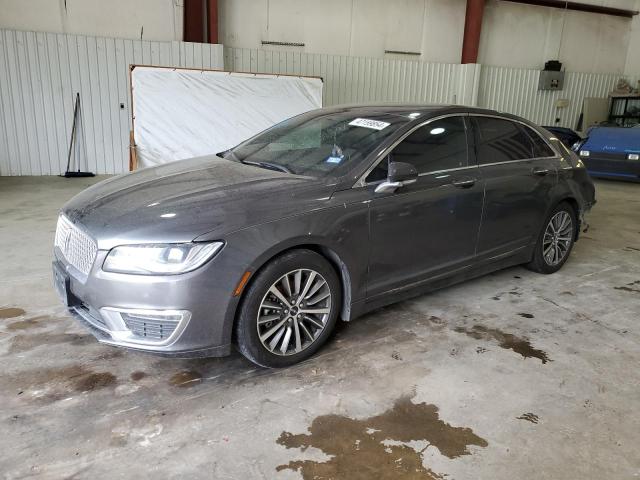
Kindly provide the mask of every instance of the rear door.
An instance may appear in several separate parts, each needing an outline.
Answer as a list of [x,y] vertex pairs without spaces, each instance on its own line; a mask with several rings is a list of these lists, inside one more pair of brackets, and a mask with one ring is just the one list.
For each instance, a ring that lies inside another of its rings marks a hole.
[[403,186],[393,193],[374,194],[375,185],[386,178],[386,159],[365,178],[371,193],[370,210],[370,256],[367,295],[371,297],[396,289],[402,289],[414,283],[469,266],[473,260],[482,209],[483,189],[477,166],[469,164],[469,130],[464,116],[449,116],[423,125],[408,136],[393,149],[389,157],[391,161],[412,163],[420,175],[415,183]]
[[518,252],[535,241],[549,206],[552,191],[557,181],[557,158],[554,152],[539,135],[526,125],[500,117],[484,116],[472,116],[471,120],[473,127],[477,162],[485,185],[485,200],[477,252],[480,260],[497,258]]

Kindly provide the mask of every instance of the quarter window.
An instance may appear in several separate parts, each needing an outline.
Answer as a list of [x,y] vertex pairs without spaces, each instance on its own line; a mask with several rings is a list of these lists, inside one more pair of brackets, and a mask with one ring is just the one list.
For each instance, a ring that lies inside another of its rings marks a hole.
[[540,158],[556,156],[553,151],[539,134],[532,129],[528,127],[522,126],[530,137],[533,143],[533,154],[535,158]]
[[465,123],[462,117],[457,116],[446,118],[432,122],[420,128],[411,134],[395,147],[391,154],[391,161],[408,163],[413,164],[419,173],[425,173],[467,166],[467,141]]
[[474,120],[476,126],[477,148],[478,164],[496,163],[508,161],[526,159],[534,157],[534,145],[532,140],[529,136],[519,125],[514,122],[507,120],[489,117],[475,117]]

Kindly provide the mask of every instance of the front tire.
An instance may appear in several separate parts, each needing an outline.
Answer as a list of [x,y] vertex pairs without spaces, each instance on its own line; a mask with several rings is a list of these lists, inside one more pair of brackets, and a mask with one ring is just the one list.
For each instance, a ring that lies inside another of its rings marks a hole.
[[526,267],[532,270],[540,273],[549,274],[557,272],[564,264],[567,260],[573,247],[576,235],[577,223],[576,213],[571,205],[566,202],[562,202],[552,211],[544,223],[537,242],[535,248],[532,260]]
[[275,368],[290,366],[312,356],[326,341],[334,328],[341,305],[341,286],[337,275],[331,264],[322,256],[310,250],[300,249],[290,251],[274,259],[258,272],[243,296],[236,324],[236,340],[239,351],[249,360],[261,366]]

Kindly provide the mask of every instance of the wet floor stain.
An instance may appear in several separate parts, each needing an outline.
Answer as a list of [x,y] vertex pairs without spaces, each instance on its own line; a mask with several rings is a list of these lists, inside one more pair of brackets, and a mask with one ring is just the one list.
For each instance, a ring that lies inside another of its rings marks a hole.
[[130,377],[132,381],[139,381],[146,377],[147,375],[145,372],[141,371],[136,371],[131,373]]
[[113,385],[116,383],[116,378],[111,372],[90,373],[88,372],[74,379],[73,385],[76,391],[81,392],[87,392]]
[[22,333],[14,336],[11,340],[11,344],[9,349],[9,353],[22,353],[44,345],[67,344],[78,346],[88,345],[93,344],[98,345],[94,337],[90,335],[56,333],[26,334]]
[[544,351],[534,348],[528,340],[521,338],[509,333],[505,333],[497,329],[488,328],[481,325],[474,325],[471,329],[459,327],[454,330],[459,333],[463,333],[477,340],[493,340],[497,341],[500,347],[511,350],[525,358],[537,358],[544,364],[551,360]]
[[614,289],[624,291],[638,293],[640,293],[640,288],[637,286],[640,286],[640,280],[626,284],[625,286],[614,287]]
[[518,315],[524,318],[530,318],[528,319],[534,318],[534,315],[529,313],[527,313],[521,312],[523,313],[518,313]]
[[539,418],[536,414],[530,413],[524,413],[520,416],[516,417],[516,419],[524,420],[532,423],[537,424],[539,423]]
[[522,296],[522,292],[517,291],[518,286],[513,290],[505,292],[501,292],[490,298],[497,301],[501,300],[504,295],[510,295],[514,297],[518,297]]
[[0,308],[0,319],[6,319],[19,317],[26,314],[25,310],[18,308],[11,307],[9,308]]
[[75,393],[85,393],[113,386],[118,382],[115,375],[109,372],[97,372],[81,365],[71,365],[66,367],[29,370],[12,375],[3,377],[0,383],[5,391],[14,390],[21,397],[26,392],[31,392],[30,398],[41,401],[54,402],[73,395]]
[[308,434],[295,435],[284,431],[276,441],[289,449],[300,449],[304,451],[311,446],[331,457],[328,461],[296,460],[277,467],[277,471],[290,470],[299,472],[305,480],[324,480],[397,479],[401,480],[418,479],[430,480],[444,478],[423,465],[422,450],[416,450],[406,443],[414,441],[425,442],[438,449],[441,454],[451,459],[470,454],[469,446],[487,447],[488,443],[468,428],[452,426],[439,418],[438,407],[424,403],[414,404],[409,396],[404,396],[397,400],[392,408],[379,415],[363,419],[355,419],[340,415],[331,414],[316,417],[308,429]]
[[7,330],[11,331],[15,331],[26,330],[43,326],[43,320],[45,320],[49,317],[43,316],[38,316],[40,317],[29,318],[22,320],[15,321],[7,325]]
[[169,383],[174,386],[182,388],[189,388],[197,385],[202,382],[202,375],[198,372],[190,370],[186,370],[184,371],[178,372],[171,376]]

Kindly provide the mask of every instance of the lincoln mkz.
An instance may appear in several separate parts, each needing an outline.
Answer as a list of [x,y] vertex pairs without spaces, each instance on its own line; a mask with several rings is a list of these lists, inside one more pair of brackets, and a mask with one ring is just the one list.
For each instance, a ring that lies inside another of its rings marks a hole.
[[80,193],[62,208],[56,229],[53,267],[55,287],[72,314],[89,328],[101,343],[180,357],[229,355],[233,344],[250,360],[265,367],[284,367],[310,357],[327,341],[338,319],[348,321],[382,306],[506,267],[522,264],[537,272],[549,274],[561,269],[585,224],[584,215],[595,202],[594,187],[581,160],[549,132],[521,118],[492,111],[454,106],[388,106],[329,107],[293,117],[222,153],[169,163],[104,180]]

